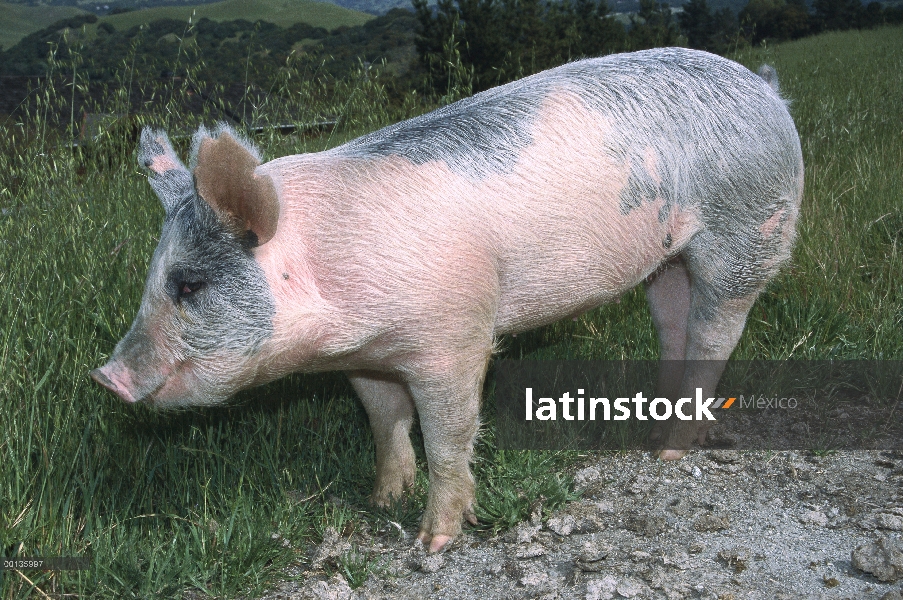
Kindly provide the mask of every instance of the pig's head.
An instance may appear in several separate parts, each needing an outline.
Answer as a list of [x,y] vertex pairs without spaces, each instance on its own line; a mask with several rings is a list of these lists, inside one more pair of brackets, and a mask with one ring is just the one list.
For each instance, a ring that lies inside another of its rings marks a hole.
[[160,241],[152,257],[140,309],[128,333],[117,345],[108,363],[90,374],[99,383],[129,402],[145,401],[160,406],[211,404],[219,402],[254,382],[257,369],[255,355],[273,331],[274,302],[262,270],[254,258],[252,249],[274,237],[280,207],[271,178],[254,173],[260,162],[257,152],[222,125],[214,134],[202,128],[195,136],[190,171],[181,163],[164,131],[143,130],[139,147],[139,164],[149,170],[149,181],[166,211]]

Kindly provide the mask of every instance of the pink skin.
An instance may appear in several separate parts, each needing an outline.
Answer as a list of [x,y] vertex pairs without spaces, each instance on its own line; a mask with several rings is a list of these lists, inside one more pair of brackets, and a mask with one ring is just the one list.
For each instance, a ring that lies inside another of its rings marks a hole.
[[117,363],[108,363],[102,367],[91,371],[90,375],[96,382],[121,398],[126,402],[134,404],[137,400],[133,396],[130,390],[134,389],[130,371]]
[[780,223],[785,211],[780,209],[760,226],[760,231],[765,238],[770,238]]

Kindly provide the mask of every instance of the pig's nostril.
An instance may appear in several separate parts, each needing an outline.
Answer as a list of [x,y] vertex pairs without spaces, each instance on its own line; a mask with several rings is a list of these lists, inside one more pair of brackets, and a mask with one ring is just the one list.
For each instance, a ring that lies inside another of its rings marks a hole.
[[111,392],[115,394],[127,402],[135,402],[135,398],[131,394],[131,393],[120,384],[109,377],[103,370],[103,368],[99,368],[91,371],[90,376],[99,384]]
[[106,376],[100,368],[91,371],[90,374],[91,378],[99,384],[108,389],[115,392],[115,386],[111,380]]

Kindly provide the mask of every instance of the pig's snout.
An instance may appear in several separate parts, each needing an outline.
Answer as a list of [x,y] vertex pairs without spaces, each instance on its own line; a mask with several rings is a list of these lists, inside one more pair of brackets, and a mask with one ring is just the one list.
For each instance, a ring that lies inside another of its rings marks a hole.
[[105,388],[114,393],[126,402],[133,403],[137,401],[130,388],[131,378],[127,370],[120,366],[115,365],[112,361],[102,367],[95,369],[90,372],[92,379]]

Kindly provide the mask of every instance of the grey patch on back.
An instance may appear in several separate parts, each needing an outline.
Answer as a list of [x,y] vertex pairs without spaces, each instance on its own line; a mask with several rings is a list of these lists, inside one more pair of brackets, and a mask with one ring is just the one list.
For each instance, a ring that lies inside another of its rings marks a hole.
[[348,156],[401,156],[418,165],[433,161],[444,161],[453,172],[475,179],[480,179],[488,175],[510,173],[519,158],[521,150],[532,143],[531,131],[539,106],[552,87],[545,79],[534,76],[507,85],[485,91],[432,112],[385,128],[347,143],[332,151]]
[[[675,205],[697,213],[705,227],[684,249],[696,285],[711,298],[705,305],[712,307],[725,300],[742,297],[759,289],[777,270],[773,259],[786,253],[780,233],[801,198],[802,157],[798,136],[784,101],[776,92],[777,79],[772,68],[763,78],[734,62],[704,52],[675,48],[667,48],[587,60],[563,66],[553,72],[562,82],[557,86],[573,90],[590,107],[614,123],[610,153],[617,160],[630,165],[630,174],[619,203],[624,213],[658,197],[664,201],[658,217],[664,223]],[[772,236],[765,238],[759,227],[780,210],[785,212]],[[655,153],[655,175],[647,172],[644,154],[649,148]]]
[[[578,61],[485,92],[414,119],[402,122],[329,151],[343,156],[401,156],[418,165],[430,161],[444,161],[455,172],[474,178],[510,172],[528,144],[543,101],[552,92],[574,93],[600,119],[578,125],[595,127],[604,119],[613,129],[603,151],[630,171],[618,203],[623,215],[651,201],[663,201],[657,217],[665,223],[676,205],[696,215],[705,228],[678,250],[685,255],[700,294],[708,297],[707,306],[756,291],[773,275],[787,250],[782,233],[786,220],[795,214],[801,194],[802,155],[796,130],[783,99],[777,94],[777,76],[769,66],[758,75],[732,61],[704,52],[679,48],[665,48]],[[779,211],[786,211],[769,238],[760,233],[761,225]]]

